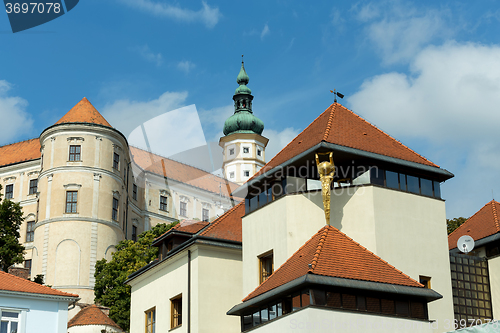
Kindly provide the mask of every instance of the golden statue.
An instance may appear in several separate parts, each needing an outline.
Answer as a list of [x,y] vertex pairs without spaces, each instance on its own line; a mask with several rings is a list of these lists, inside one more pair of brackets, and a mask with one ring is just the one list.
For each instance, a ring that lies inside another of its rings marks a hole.
[[[322,194],[324,207],[325,217],[327,225],[330,225],[330,209],[331,187],[331,183],[332,183],[335,171],[335,166],[333,160],[333,152],[328,153],[316,153],[316,159],[317,167],[321,182],[322,186]],[[320,163],[318,155],[329,155],[329,162],[325,161]]]

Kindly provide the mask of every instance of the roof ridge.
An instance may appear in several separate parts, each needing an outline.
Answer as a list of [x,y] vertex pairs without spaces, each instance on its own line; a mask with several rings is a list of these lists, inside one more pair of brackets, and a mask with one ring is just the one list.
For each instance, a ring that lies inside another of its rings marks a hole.
[[[24,283],[28,282],[28,283],[33,285],[34,283],[37,287],[39,286],[49,290],[52,292],[56,292],[60,293],[73,297],[79,297],[79,295],[75,294],[68,293],[60,290],[49,287],[30,280],[29,279],[25,279],[15,275],[5,272],[0,270],[0,273],[7,274],[11,276],[11,278],[14,278],[22,281],[22,283]],[[24,292],[26,293],[41,294],[43,293],[31,292]],[[61,296],[65,296],[63,295],[58,295]]]
[[482,208],[477,211],[462,224],[451,233],[448,236],[448,238],[454,234],[458,232],[458,230],[464,229],[466,228],[465,225],[467,225],[470,220],[477,215],[478,215],[479,212],[489,204],[492,202],[490,201],[489,203],[485,204]]
[[323,137],[322,141],[326,141],[329,135],[330,130],[332,126],[332,123],[335,112],[334,111],[335,104],[338,104],[335,102],[331,108],[330,113],[326,127]]
[[412,278],[408,275],[403,272],[383,259],[379,256],[369,250],[365,247],[359,243],[357,242],[346,234],[342,232],[338,229],[332,226],[329,227],[332,228],[338,232],[341,235],[354,243],[363,249],[363,250],[377,259],[381,262],[389,266],[396,271],[405,277],[416,282],[423,287],[425,286]]
[[0,146],[0,148],[2,148],[13,145],[21,143],[30,141],[35,140],[39,140],[39,136],[38,138],[35,138],[23,140],[15,142],[10,143]]
[[439,168],[440,166],[431,161],[425,157],[418,153],[401,142],[397,139],[393,137],[379,128],[377,126],[358,115],[351,110],[341,104],[338,104],[343,107],[348,111],[364,122],[374,127],[378,131],[392,139],[400,145],[405,148],[424,159],[425,160]]
[[500,224],[496,208],[496,204],[495,200],[492,200],[491,203],[492,203],[492,207],[494,219],[497,230],[497,232],[500,231]]
[[223,215],[218,218],[209,224],[208,226],[199,231],[201,231],[200,236],[201,234],[202,233],[208,233],[208,231],[209,231],[224,219],[230,214],[230,212],[234,211],[236,208],[244,203],[244,201],[241,201],[241,202],[234,206],[223,214]]
[[307,271],[314,274],[314,270],[318,262],[319,258],[320,255],[323,248],[324,243],[328,233],[329,229],[328,227],[324,227],[324,229],[322,233],[318,242],[317,248],[312,261],[311,265],[312,267]]

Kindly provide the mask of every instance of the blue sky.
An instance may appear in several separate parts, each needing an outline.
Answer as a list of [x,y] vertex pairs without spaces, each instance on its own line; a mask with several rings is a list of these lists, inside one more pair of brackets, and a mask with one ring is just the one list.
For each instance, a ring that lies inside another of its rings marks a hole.
[[467,2],[404,1],[348,2],[315,1],[313,5],[302,1],[258,1],[241,3],[236,1],[86,0],[81,2],[72,11],[53,21],[23,32],[12,34],[6,14],[0,16],[0,118],[0,145],[39,136],[42,130],[56,121],[83,97],[87,97],[109,122],[127,135],[136,126],[164,112],[192,104],[196,105],[207,141],[218,141],[224,120],[232,113],[232,100],[242,53],[254,97],[254,113],[266,123],[264,135],[269,138],[268,159],[287,143],[332,103],[333,97],[328,90],[335,88],[345,94],[344,105],[413,149],[456,175],[442,186],[443,197],[447,200],[447,217],[470,216],[492,199],[492,189],[498,201],[500,196],[500,8],[495,1]]

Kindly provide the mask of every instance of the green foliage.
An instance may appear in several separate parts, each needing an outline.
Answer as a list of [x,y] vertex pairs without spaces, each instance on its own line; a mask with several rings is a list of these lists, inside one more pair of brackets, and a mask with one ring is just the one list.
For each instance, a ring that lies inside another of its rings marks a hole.
[[2,187],[0,184],[0,267],[3,271],[8,272],[8,268],[12,265],[18,263],[22,263],[24,259],[23,256],[25,249],[23,245],[19,243],[20,234],[19,229],[23,221],[23,214],[22,209],[19,203],[15,203],[7,199],[2,201],[1,194]]
[[105,258],[97,262],[95,268],[95,279],[96,281],[94,289],[95,297],[95,302],[110,308],[109,317],[115,321],[120,327],[127,331],[129,330],[130,320],[130,311],[131,287],[124,284],[128,276],[150,262],[157,257],[158,248],[151,246],[153,240],[172,228],[177,222],[169,224],[158,224],[150,230],[139,234],[137,242],[126,240],[122,241],[116,246],[117,250],[113,255],[112,259],[108,263]]
[[44,275],[42,274],[37,274],[33,279],[32,281],[39,284],[43,285],[44,283]]
[[447,221],[447,229],[448,235],[450,234],[461,225],[468,220],[468,218],[460,217],[456,217],[458,218],[449,219],[445,220]]

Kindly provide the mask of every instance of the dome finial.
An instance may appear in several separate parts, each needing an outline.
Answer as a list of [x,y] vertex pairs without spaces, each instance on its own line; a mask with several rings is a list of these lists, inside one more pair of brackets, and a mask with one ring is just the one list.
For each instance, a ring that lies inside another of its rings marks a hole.
[[245,85],[245,86],[248,84],[249,80],[249,78],[245,70],[244,65],[243,58],[243,54],[242,57],[242,62],[240,71],[237,77],[237,82],[240,86]]

